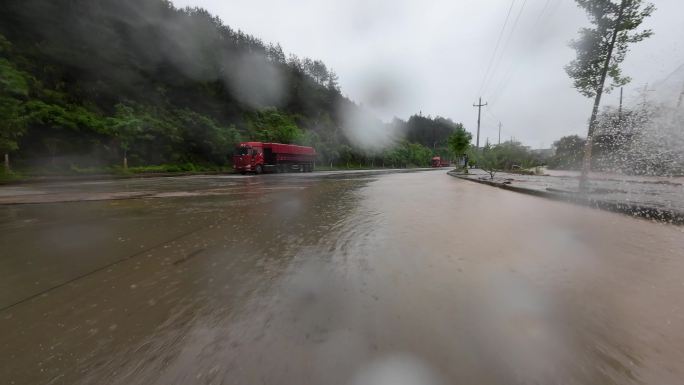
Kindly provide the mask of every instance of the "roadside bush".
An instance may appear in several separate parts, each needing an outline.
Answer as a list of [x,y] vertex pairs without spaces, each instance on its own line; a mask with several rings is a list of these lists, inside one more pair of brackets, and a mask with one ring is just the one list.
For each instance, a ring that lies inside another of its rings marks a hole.
[[498,170],[505,171],[527,169],[533,167],[542,165],[543,161],[528,150],[530,149],[518,142],[510,141],[498,145],[492,146],[488,144],[481,149],[472,148],[469,152],[469,160],[473,162],[478,167],[489,172],[493,179],[494,172]]

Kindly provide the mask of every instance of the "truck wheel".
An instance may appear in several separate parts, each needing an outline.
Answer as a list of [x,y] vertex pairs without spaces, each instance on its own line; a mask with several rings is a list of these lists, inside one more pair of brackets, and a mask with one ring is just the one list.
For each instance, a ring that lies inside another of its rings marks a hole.
[[255,168],[255,172],[257,175],[262,174],[263,170],[262,166],[261,165],[257,165]]
[[241,171],[240,174],[242,175],[246,175],[246,172],[245,171]]

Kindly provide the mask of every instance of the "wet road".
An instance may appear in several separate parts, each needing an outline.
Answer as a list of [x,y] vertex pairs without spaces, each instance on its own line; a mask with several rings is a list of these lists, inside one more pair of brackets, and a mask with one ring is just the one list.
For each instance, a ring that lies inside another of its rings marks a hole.
[[[310,177],[266,176],[241,178],[201,177],[73,184],[72,190],[84,194],[118,193],[115,200],[0,206],[0,382],[12,384],[271,384],[668,384],[681,383],[684,373],[684,236],[681,228],[514,193],[449,177],[442,171],[366,176]],[[125,196],[132,191],[146,191],[145,195]]]

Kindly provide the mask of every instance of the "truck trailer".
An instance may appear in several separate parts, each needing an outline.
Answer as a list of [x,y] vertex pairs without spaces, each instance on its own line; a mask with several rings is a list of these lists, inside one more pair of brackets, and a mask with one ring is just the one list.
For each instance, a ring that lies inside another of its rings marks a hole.
[[316,154],[315,149],[311,147],[277,143],[249,142],[242,142],[236,148],[233,157],[233,166],[235,171],[244,174],[251,172],[258,174],[266,172],[273,172],[277,173],[293,171],[302,172],[310,172],[314,170],[314,166]]

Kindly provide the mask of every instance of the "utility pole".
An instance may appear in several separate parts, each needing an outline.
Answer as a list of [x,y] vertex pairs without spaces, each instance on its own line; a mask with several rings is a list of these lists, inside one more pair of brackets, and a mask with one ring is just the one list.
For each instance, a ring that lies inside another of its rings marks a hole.
[[501,143],[501,132],[502,124],[503,123],[499,122],[499,126],[498,139],[498,145],[502,144]]
[[481,109],[483,106],[487,106],[487,103],[483,104],[482,103],[482,99],[480,96],[478,104],[473,104],[473,107],[477,107],[478,109],[477,131],[476,142],[476,148],[480,149],[479,148],[480,126],[481,120]]
[[647,82],[644,86],[644,89],[642,93],[643,95],[643,107],[644,109],[646,108],[647,100],[648,84]]
[[646,83],[643,90],[642,94],[643,97],[642,108],[645,110],[647,106],[648,102],[647,95],[648,97],[648,92],[652,92],[656,90],[652,89],[649,89],[649,85],[650,84]]
[[623,101],[623,88],[625,87],[621,87],[620,90],[619,108],[618,115],[618,120],[621,121],[622,119]]

